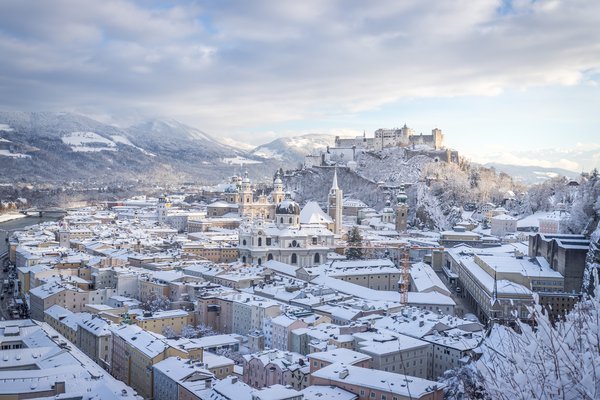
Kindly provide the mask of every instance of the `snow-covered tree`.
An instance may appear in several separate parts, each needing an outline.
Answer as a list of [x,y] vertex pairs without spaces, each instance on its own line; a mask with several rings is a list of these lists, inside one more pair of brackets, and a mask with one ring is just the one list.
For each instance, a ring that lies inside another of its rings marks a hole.
[[169,338],[169,339],[177,337],[177,335],[175,331],[173,330],[172,326],[166,326],[163,330],[162,334],[167,338]]
[[145,301],[141,303],[141,307],[143,310],[152,312],[168,310],[170,309],[170,302],[168,298],[162,295],[157,295],[153,293],[152,295],[148,297]]
[[347,241],[348,247],[346,250],[346,257],[351,260],[356,259],[362,259],[363,257],[362,241],[362,237],[359,230],[357,226],[353,226],[348,233],[348,237]]
[[518,322],[515,330],[501,325],[494,325],[490,334],[481,347],[483,353],[475,366],[481,374],[484,387],[491,398],[512,400],[525,399],[600,399],[600,290],[597,286],[594,295],[582,300],[564,319],[553,324],[539,305],[534,307],[535,327]]
[[589,234],[590,223],[597,223],[600,218],[600,178],[592,173],[590,179],[581,183],[574,196],[573,204],[570,209],[570,218],[567,225],[570,233],[581,233],[587,229]]
[[198,333],[198,337],[211,336],[217,335],[218,333],[211,327],[207,325],[203,324],[199,324],[196,326],[196,330]]
[[181,336],[185,338],[195,338],[199,336],[199,331],[191,325],[188,324],[183,327],[181,332]]
[[234,351],[229,348],[221,348],[216,351],[216,355],[220,355],[228,358],[232,360],[237,364],[243,364],[243,354],[239,351]]
[[445,399],[460,400],[488,399],[490,397],[487,394],[483,385],[483,376],[477,369],[474,363],[470,363],[462,367],[446,371],[439,381],[445,385],[444,392]]

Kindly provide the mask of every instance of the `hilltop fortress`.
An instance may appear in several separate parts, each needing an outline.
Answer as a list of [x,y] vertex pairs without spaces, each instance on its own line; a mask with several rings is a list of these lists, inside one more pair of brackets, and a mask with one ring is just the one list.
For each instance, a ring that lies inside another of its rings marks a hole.
[[433,161],[444,161],[454,163],[459,163],[459,152],[444,148],[444,135],[440,129],[434,128],[430,135],[417,134],[405,124],[402,128],[379,129],[374,132],[374,137],[367,137],[365,132],[362,136],[350,137],[335,137],[335,147],[329,147],[320,153],[306,156],[305,161],[305,167],[335,165],[346,166],[352,169],[356,167],[356,159],[359,154],[369,151],[377,152],[387,148],[404,148],[408,159],[417,155],[425,155],[431,157]]

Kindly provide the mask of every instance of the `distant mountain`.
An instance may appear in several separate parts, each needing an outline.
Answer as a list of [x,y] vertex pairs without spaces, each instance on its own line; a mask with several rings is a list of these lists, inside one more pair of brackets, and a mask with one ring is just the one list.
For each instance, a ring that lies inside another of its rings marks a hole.
[[503,172],[511,176],[515,181],[527,184],[531,184],[540,183],[548,179],[559,176],[565,176],[569,178],[578,178],[579,173],[572,171],[559,168],[550,168],[534,166],[527,166],[492,163],[487,163],[483,165],[488,168],[493,167],[499,172]]
[[0,112],[0,182],[9,183],[19,181],[67,182],[85,180],[93,182],[105,182],[119,180],[137,180],[178,182],[183,180],[190,181],[216,182],[229,176],[235,171],[239,171],[239,164],[251,165],[255,172],[262,175],[275,167],[271,163],[240,150],[219,142],[204,132],[172,120],[150,120],[125,129],[106,124],[84,116],[70,113],[30,112]]
[[335,138],[331,135],[321,134],[307,134],[299,136],[279,138],[268,143],[257,147],[250,153],[254,155],[262,158],[286,161],[295,165],[304,161],[304,157],[319,150],[324,150],[328,146],[333,146]]
[[127,137],[136,145],[154,153],[169,156],[174,156],[180,159],[194,158],[209,159],[213,159],[221,157],[236,157],[239,153],[238,149],[226,145],[216,140],[206,133],[192,127],[186,125],[174,120],[167,120],[153,119],[130,127],[125,130]]

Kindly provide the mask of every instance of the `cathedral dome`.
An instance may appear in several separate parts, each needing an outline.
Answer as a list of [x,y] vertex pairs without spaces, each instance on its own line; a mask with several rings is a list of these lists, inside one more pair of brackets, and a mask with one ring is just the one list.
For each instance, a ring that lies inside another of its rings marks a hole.
[[300,208],[298,204],[294,201],[290,199],[285,199],[277,205],[276,210],[276,214],[291,215],[299,215],[300,213]]

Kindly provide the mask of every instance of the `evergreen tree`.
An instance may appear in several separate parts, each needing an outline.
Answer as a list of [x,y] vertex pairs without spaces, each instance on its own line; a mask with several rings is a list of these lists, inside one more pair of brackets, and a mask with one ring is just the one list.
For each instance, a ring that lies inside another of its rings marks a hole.
[[363,257],[362,241],[362,237],[359,230],[357,226],[354,226],[348,233],[348,237],[347,241],[348,247],[346,250],[346,257],[351,260],[358,259],[362,259]]

